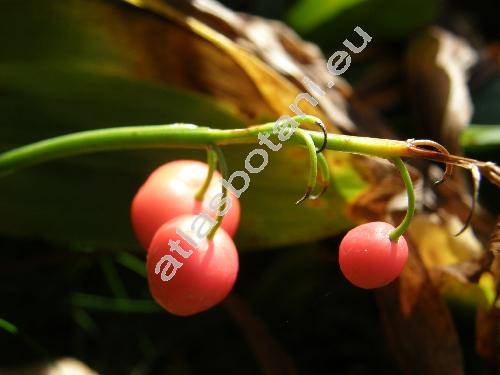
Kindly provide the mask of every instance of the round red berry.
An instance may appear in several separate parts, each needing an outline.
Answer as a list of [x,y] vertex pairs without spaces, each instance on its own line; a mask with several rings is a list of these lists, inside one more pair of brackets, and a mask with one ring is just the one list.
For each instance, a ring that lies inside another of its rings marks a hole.
[[[188,215],[176,218],[163,225],[157,232],[151,242],[147,258],[147,271],[149,287],[154,298],[164,309],[173,314],[181,316],[189,316],[206,310],[216,305],[226,297],[233,287],[238,273],[238,254],[233,240],[222,228],[218,229],[212,240],[198,237],[197,229],[202,225],[196,223],[194,232],[192,226],[197,216]],[[190,242],[196,242],[197,246],[193,246]],[[179,229],[183,236],[179,235]]]
[[372,222],[355,227],[347,233],[340,244],[339,255],[339,261],[341,269],[345,277],[353,284],[361,288],[370,289],[381,287],[388,284],[399,276],[405,266],[408,256],[408,247],[406,241],[403,236],[399,237],[398,241],[391,241],[389,235],[394,229],[393,225],[383,222]]
[[[131,217],[134,230],[139,241],[143,248],[147,249],[155,233],[163,224],[180,215],[190,215],[205,212],[214,218],[217,216],[221,190],[220,174],[215,172],[209,187],[202,202],[196,200],[195,195],[203,184],[207,175],[208,165],[199,161],[179,160],[164,164],[152,173],[134,197],[131,207]],[[234,235],[238,227],[240,215],[240,207],[238,199],[229,193],[228,197],[231,201],[231,206],[223,218],[222,227],[230,236]]]

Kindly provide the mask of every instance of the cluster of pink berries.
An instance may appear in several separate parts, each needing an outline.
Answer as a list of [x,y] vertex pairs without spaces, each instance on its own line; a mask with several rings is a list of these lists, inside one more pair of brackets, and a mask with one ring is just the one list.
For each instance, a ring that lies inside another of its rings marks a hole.
[[[132,203],[131,212],[133,226],[138,240],[147,251],[147,269],[149,288],[156,301],[170,313],[182,316],[192,315],[206,310],[220,303],[232,289],[238,273],[238,256],[235,244],[232,239],[238,227],[240,216],[240,206],[236,197],[232,196],[232,204],[224,216],[221,226],[212,239],[204,241],[202,246],[197,246],[187,237],[181,234],[193,232],[194,217],[203,211],[214,218],[218,212],[209,206],[210,199],[221,191],[220,175],[215,173],[202,202],[195,199],[196,194],[204,182],[208,172],[208,165],[197,161],[180,160],[168,163],[155,170],[139,190]],[[399,276],[407,260],[408,252],[406,241],[402,236],[396,241],[390,241],[389,234],[394,229],[389,223],[374,222],[361,225],[349,231],[341,242],[339,254],[340,267],[346,278],[356,286],[367,289],[377,288],[386,285]],[[165,275],[168,267],[170,267],[169,276]]]
[[[233,197],[231,206],[223,218],[221,226],[211,240],[206,239],[197,244],[181,233],[192,233],[196,217],[201,211],[215,219],[217,211],[210,208],[210,200],[221,191],[220,176],[216,171],[202,201],[195,200],[196,194],[205,181],[208,171],[208,165],[199,161],[180,160],[165,164],[154,171],[139,190],[133,200],[131,208],[132,223],[137,237],[143,248],[147,250],[147,271],[149,287],[154,298],[161,306],[174,315],[185,316],[191,315],[207,310],[222,301],[232,289],[238,273],[238,254],[232,238],[236,232],[240,217],[240,206],[237,198]],[[165,269],[169,265],[176,273],[170,272],[171,278],[165,278]],[[164,259],[168,261],[163,270],[159,269]]]

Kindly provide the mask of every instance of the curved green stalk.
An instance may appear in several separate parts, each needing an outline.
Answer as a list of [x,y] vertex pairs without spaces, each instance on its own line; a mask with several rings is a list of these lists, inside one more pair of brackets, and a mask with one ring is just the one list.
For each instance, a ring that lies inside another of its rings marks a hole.
[[401,235],[405,232],[410,224],[414,214],[415,208],[415,195],[412,181],[410,176],[408,170],[400,157],[392,159],[396,167],[399,171],[404,182],[407,192],[408,206],[406,214],[403,220],[398,227],[393,230],[389,235],[389,238],[393,241],[397,241]]
[[210,145],[207,149],[207,156],[208,172],[203,184],[195,195],[195,199],[198,201],[203,201],[204,197],[213,177],[213,175],[217,165],[217,154],[213,147]]
[[317,194],[313,196],[309,197],[312,199],[317,199],[321,197],[327,190],[330,184],[330,174],[328,162],[322,152],[318,153],[317,153],[319,169],[321,173],[321,178],[323,186],[322,185],[321,191]]
[[[221,225],[224,217],[225,216],[221,214],[226,208],[227,189],[225,185],[221,183],[222,187],[222,195],[221,200],[223,204],[219,206],[218,214],[217,217],[216,222],[208,234],[207,237],[208,240],[212,240],[217,230]],[[216,154],[216,158],[218,159],[220,172],[223,179],[227,181],[228,177],[228,170],[225,158],[220,147],[214,145],[212,148]]]
[[301,129],[297,129],[294,134],[303,141],[308,151],[309,155],[309,175],[306,190],[304,194],[295,204],[299,204],[306,200],[314,189],[316,185],[317,179],[318,160],[317,155],[315,144],[310,135],[305,131]]
[[[187,124],[124,127],[87,131],[66,135],[38,142],[0,154],[0,176],[15,170],[52,160],[78,155],[117,150],[164,148],[168,147],[185,148],[205,148],[211,144],[220,146],[234,144],[255,144],[259,141],[257,137],[260,132],[270,132],[272,141],[278,140],[277,134],[273,133],[274,122],[241,129],[221,130]],[[410,155],[409,145],[403,141],[391,140],[335,134],[328,134],[326,149],[390,158]],[[324,141],[323,132],[307,131],[316,146],[320,147]],[[310,116],[292,118],[299,123],[317,123],[317,118]],[[303,146],[303,141],[297,137],[292,137],[286,142],[289,144]]]

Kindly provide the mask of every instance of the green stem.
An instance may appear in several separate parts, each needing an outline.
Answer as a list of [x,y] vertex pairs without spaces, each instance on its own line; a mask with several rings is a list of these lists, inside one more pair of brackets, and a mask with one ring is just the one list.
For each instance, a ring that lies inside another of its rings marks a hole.
[[[242,129],[234,129],[224,130],[185,124],[125,127],[86,131],[58,137],[38,142],[0,154],[0,175],[43,162],[71,156],[117,150],[163,148],[167,147],[186,148],[206,148],[207,145],[254,144],[258,142],[257,136],[261,132],[270,132],[272,141],[276,141],[277,135],[272,133],[274,122]],[[410,150],[408,145],[405,141],[401,141],[334,134],[328,134],[326,149],[390,158],[406,156],[410,156]],[[324,137],[323,132],[307,131],[318,148],[323,144]],[[316,118],[309,116],[293,118],[300,123],[317,122]],[[297,137],[292,137],[286,142],[289,144],[303,146],[303,141]]]
[[322,180],[327,184],[329,184],[330,179],[330,175],[329,166],[327,161],[323,153],[318,153],[318,159],[321,175]]
[[415,208],[415,195],[412,181],[408,170],[402,160],[398,157],[399,158],[393,158],[393,162],[400,173],[404,182],[407,192],[408,206],[406,214],[403,220],[398,227],[393,230],[389,235],[389,238],[393,241],[398,241],[399,237],[405,232],[410,224],[414,214]]
[[[218,228],[221,226],[224,216],[222,213],[226,208],[227,189],[225,185],[221,184],[222,186],[222,195],[221,200],[223,204],[219,206],[218,214],[217,217],[216,222],[208,234],[207,237],[208,240],[212,240]],[[218,159],[220,172],[224,180],[228,181],[228,170],[225,158],[220,147],[216,146],[212,146],[212,148],[216,154],[216,158]]]
[[204,197],[213,177],[213,175],[217,165],[217,154],[214,150],[212,146],[208,146],[207,149],[207,158],[208,170],[207,175],[203,184],[200,188],[198,192],[196,193],[195,198],[198,201],[203,201]]
[[321,191],[317,194],[313,196],[311,196],[311,199],[317,199],[321,197],[327,190],[330,184],[330,174],[328,162],[322,152],[321,152],[317,154],[318,160],[318,164],[321,175],[322,186]]
[[308,198],[316,186],[317,178],[318,161],[316,149],[315,144],[309,133],[301,129],[297,129],[295,132],[295,135],[302,140],[308,151],[309,155],[309,175],[307,184],[306,191],[302,197],[295,203],[298,204],[302,202]]

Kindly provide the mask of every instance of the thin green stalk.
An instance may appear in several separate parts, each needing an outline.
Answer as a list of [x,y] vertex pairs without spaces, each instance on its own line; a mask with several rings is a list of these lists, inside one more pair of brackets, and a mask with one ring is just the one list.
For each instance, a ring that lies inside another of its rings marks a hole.
[[217,165],[217,154],[214,150],[212,146],[208,146],[207,149],[207,158],[208,170],[207,175],[203,184],[200,188],[198,192],[196,193],[195,198],[198,201],[203,201],[205,195],[210,185],[215,170]]
[[146,266],[143,260],[140,259],[131,254],[125,252],[121,252],[116,255],[116,261],[126,268],[130,270],[143,277],[147,277],[147,273]]
[[[207,237],[208,240],[212,240],[217,230],[221,226],[223,219],[224,215],[221,214],[226,208],[227,189],[225,185],[221,184],[222,186],[222,194],[221,201],[224,203],[220,205],[217,217],[216,222],[208,234]],[[217,146],[212,146],[212,148],[216,154],[219,163],[219,167],[222,178],[227,181],[228,177],[228,170],[224,155],[223,154],[221,149]]]
[[[15,170],[48,161],[78,155],[108,151],[134,149],[147,149],[173,147],[178,148],[205,148],[211,144],[220,146],[234,144],[257,144],[259,132],[270,132],[272,141],[276,141],[278,137],[273,132],[274,122],[241,129],[235,129],[223,130],[186,124],[122,127],[87,131],[62,136],[38,142],[0,154],[0,175],[6,174]],[[404,141],[352,136],[336,134],[328,134],[326,149],[348,152],[388,158],[410,156],[409,145]],[[324,136],[322,132],[307,131],[317,148],[323,144]],[[300,123],[316,123],[316,118],[309,116],[293,118]],[[297,137],[291,137],[286,143],[293,145],[303,146],[303,141]]]
[[321,152],[317,154],[318,160],[318,164],[321,175],[322,186],[321,190],[318,194],[311,196],[311,199],[317,199],[321,197],[327,190],[330,184],[330,169],[327,161],[325,157],[322,152]]
[[403,220],[398,227],[393,230],[389,235],[389,238],[393,241],[398,241],[399,237],[404,234],[410,224],[414,214],[415,208],[415,195],[412,181],[408,170],[400,157],[392,159],[396,167],[399,171],[404,182],[407,192],[408,206],[406,214]]
[[319,153],[318,155],[319,169],[320,167],[321,174],[323,181],[329,184],[330,179],[330,175],[329,166],[327,161],[323,153]]
[[297,129],[295,132],[295,135],[302,140],[308,151],[309,155],[309,175],[305,194],[295,203],[299,204],[308,198],[316,186],[317,178],[318,161],[316,149],[314,142],[309,134],[305,131],[301,129]]
[[100,265],[103,272],[108,285],[116,298],[127,298],[128,294],[124,284],[120,277],[113,260],[111,257],[105,256],[100,259]]

